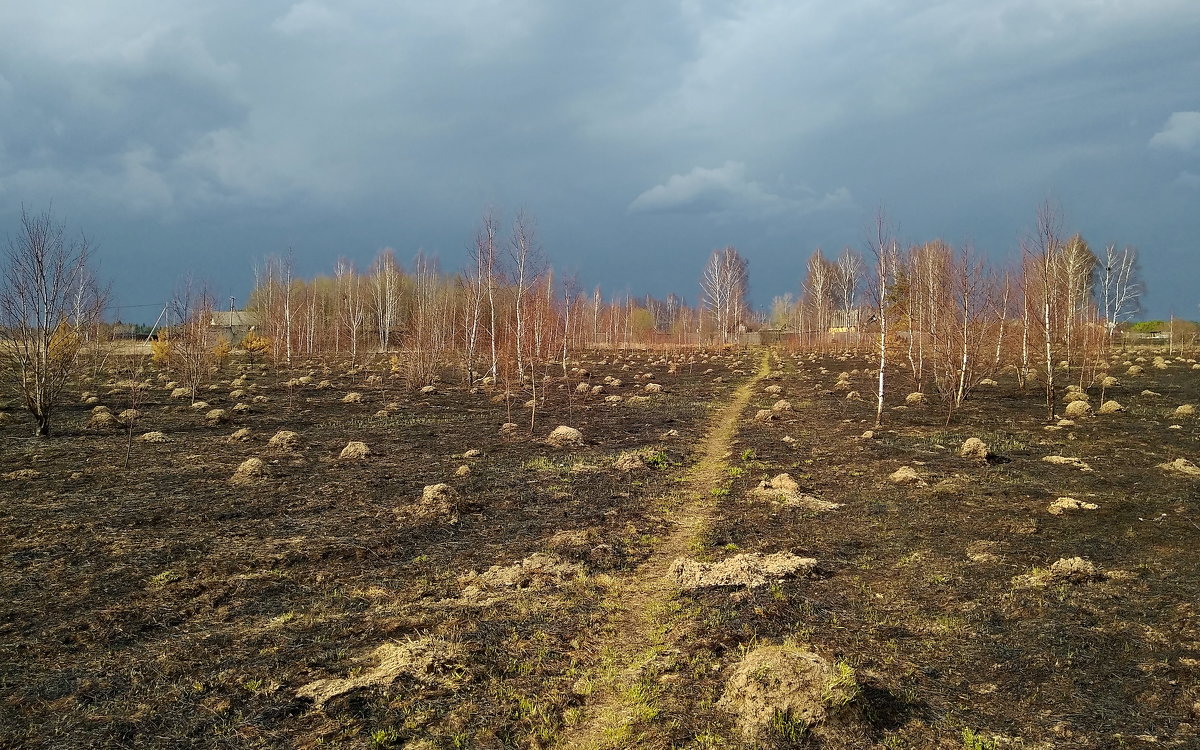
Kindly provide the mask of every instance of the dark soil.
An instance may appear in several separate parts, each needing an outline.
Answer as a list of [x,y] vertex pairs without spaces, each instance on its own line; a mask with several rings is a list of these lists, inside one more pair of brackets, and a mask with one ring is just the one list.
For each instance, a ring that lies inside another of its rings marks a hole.
[[[861,437],[874,423],[873,380],[864,372],[849,379],[865,400],[848,399],[835,385],[839,372],[870,367],[865,359],[790,360],[780,381],[796,409],[767,424],[747,418],[778,397],[766,395],[750,407],[734,450],[732,487],[708,542],[715,558],[734,551],[789,551],[819,559],[823,575],[745,594],[711,591],[688,602],[704,613],[694,639],[696,654],[726,668],[740,645],[791,638],[854,667],[862,688],[856,720],[822,730],[798,744],[811,747],[1082,748],[1200,746],[1195,726],[1200,719],[1200,622],[1196,594],[1200,576],[1200,481],[1166,473],[1155,465],[1183,456],[1200,462],[1200,429],[1195,421],[1168,418],[1175,405],[1200,400],[1200,375],[1186,362],[1127,382],[1105,394],[1129,407],[1122,413],[1080,419],[1075,426],[1047,431],[1039,405],[1040,393],[1021,393],[1012,377],[976,392],[947,428],[941,404],[887,410],[873,440]],[[759,480],[786,470],[806,491],[844,507],[821,513],[781,509],[748,493]],[[1107,573],[1105,581],[1028,587],[1018,577],[1078,555]],[[678,709],[684,715],[720,696],[722,668],[716,669]],[[1046,508],[1060,495],[1095,503],[1099,509],[1054,516]],[[967,437],[981,437],[997,455],[989,462],[957,456]],[[905,464],[917,468],[927,486],[893,485],[887,475]],[[1040,461],[1051,454],[1082,457],[1093,473]],[[1160,399],[1139,396],[1148,387],[1163,394]]]
[[[91,408],[74,394],[55,418],[56,438],[32,440],[32,424],[13,408],[0,436],[0,746],[17,748],[134,747],[403,747],[541,747],[553,745],[588,700],[580,681],[604,659],[586,646],[610,618],[604,594],[614,580],[633,574],[673,523],[661,500],[677,487],[716,408],[758,363],[756,352],[710,360],[687,355],[674,375],[656,355],[586,362],[592,385],[611,375],[624,381],[599,395],[579,395],[577,373],[548,383],[530,430],[529,395],[440,384],[436,394],[408,393],[392,380],[384,363],[349,374],[345,366],[285,372],[243,367],[222,373],[201,396],[215,409],[249,402],[253,411],[216,426],[159,381],[136,396],[116,378],[83,384],[116,413],[134,404],[143,412],[133,430],[85,430]],[[874,423],[873,385],[865,372],[850,376],[862,402],[833,389],[839,372],[868,369],[867,360],[784,356],[777,383],[795,408],[766,424],[752,418],[780,397],[764,393],[747,409],[731,455],[728,492],[697,556],[715,560],[738,551],[791,551],[819,559],[819,575],[749,591],[712,590],[676,598],[671,619],[689,646],[668,660],[641,745],[739,748],[741,741],[715,706],[730,666],[753,644],[792,639],[853,666],[862,692],[846,716],[803,736],[764,738],[765,746],[922,748],[1195,746],[1200,674],[1200,482],[1155,467],[1180,456],[1200,463],[1200,422],[1167,418],[1178,404],[1200,402],[1200,373],[1178,362],[1107,391],[1129,409],[1048,432],[1034,391],[1021,393],[1012,377],[975,392],[948,428],[939,402],[885,412],[885,426],[867,441],[859,436]],[[316,705],[295,695],[304,684],[370,670],[369,654],[384,642],[443,639],[463,654],[444,685],[408,675]],[[472,573],[550,550],[582,565],[583,576],[461,600]],[[786,470],[807,491],[843,507],[822,513],[776,507],[749,492],[759,481]],[[1105,572],[1103,581],[1026,586],[1019,577],[1078,555]],[[424,486],[442,481],[460,491],[459,521],[410,517]],[[540,442],[559,423],[582,429],[587,445],[562,452]],[[263,459],[269,476],[254,485],[230,484],[235,468],[250,456]],[[640,394],[647,370],[666,389],[646,403],[605,403],[604,396]],[[991,463],[958,457],[958,445],[975,435],[999,455]],[[1048,504],[1068,494],[1100,509],[1051,516]],[[886,477],[903,464],[918,469],[926,486],[897,486]],[[301,446],[289,452],[266,443],[281,428],[299,432]],[[348,440],[365,442],[373,454],[362,461],[337,460]],[[649,465],[625,473],[612,463],[624,451],[639,451]],[[1042,462],[1050,453],[1081,457],[1094,472]],[[246,372],[246,396],[231,400],[232,378]],[[168,436],[162,444],[129,440],[152,429]],[[551,540],[562,531],[582,531],[579,544]],[[228,439],[241,426],[254,431],[244,443]],[[362,405],[340,401],[350,390],[363,394]],[[285,385],[309,373],[313,383]],[[522,425],[502,437],[505,421]]]

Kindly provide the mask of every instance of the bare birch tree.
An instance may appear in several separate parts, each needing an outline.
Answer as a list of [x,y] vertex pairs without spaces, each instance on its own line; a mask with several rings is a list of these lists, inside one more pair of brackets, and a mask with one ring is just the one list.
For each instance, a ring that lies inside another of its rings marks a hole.
[[875,261],[875,277],[871,286],[872,297],[879,331],[877,340],[878,344],[879,363],[877,377],[876,410],[876,427],[882,426],[882,418],[885,389],[885,377],[888,353],[889,318],[888,311],[890,303],[889,294],[894,282],[898,264],[898,246],[884,213],[881,211],[876,214],[873,236],[868,241],[870,252]]
[[1139,312],[1143,290],[1143,284],[1138,271],[1138,250],[1128,245],[1119,251],[1113,243],[1106,247],[1104,259],[1101,264],[1098,282],[1100,286],[1099,295],[1102,304],[1105,329],[1110,339],[1118,325],[1128,320]]
[[174,297],[171,304],[175,317],[179,322],[171,334],[172,363],[187,386],[192,404],[196,402],[199,388],[208,372],[213,359],[212,349],[215,339],[211,323],[214,306],[213,298],[205,288],[197,291],[189,280]]
[[403,274],[391,248],[385,248],[378,255],[371,269],[371,290],[374,307],[378,344],[381,352],[386,352],[392,344],[392,336],[400,316],[401,295]]
[[0,375],[8,379],[35,420],[37,437],[48,437],[51,433],[51,418],[67,382],[78,370],[87,332],[101,319],[108,295],[99,288],[90,267],[90,243],[82,234],[77,240],[67,240],[64,226],[56,221],[50,209],[33,215],[22,206],[19,233],[8,238],[6,265],[0,287]]
[[719,343],[726,344],[744,313],[748,297],[748,263],[732,245],[713,251],[704,269],[701,285],[703,305],[713,323]]
[[339,319],[349,338],[352,361],[356,362],[361,329],[366,320],[366,306],[361,282],[356,273],[353,263],[345,259],[339,259],[335,267],[335,277],[337,292],[339,296]]
[[497,221],[489,209],[484,215],[476,232],[473,245],[470,251],[471,265],[464,282],[467,299],[464,308],[464,329],[466,382],[473,385],[475,377],[475,361],[477,356],[483,323],[482,316],[484,301],[488,304],[490,319],[487,329],[491,347],[491,365],[489,372],[495,377],[497,355],[496,351],[494,290],[495,280]]
[[522,210],[515,217],[509,248],[515,295],[514,305],[515,319],[515,353],[519,377],[524,377],[528,354],[525,350],[528,344],[526,328],[527,318],[525,307],[529,290],[536,285],[542,262],[541,249],[536,236],[536,229],[532,218]]
[[820,349],[824,351],[828,342],[832,314],[835,307],[834,297],[836,285],[836,270],[833,264],[826,260],[820,248],[816,248],[807,262],[807,276],[802,284],[803,302],[809,310],[809,319],[816,330]]
[[857,301],[863,268],[862,258],[852,249],[846,246],[838,257],[835,266],[834,280],[835,292],[834,298],[841,318],[839,326],[845,329],[845,349],[850,349],[851,331],[858,332]]
[[1027,330],[1031,329],[1040,334],[1043,351],[1043,386],[1048,420],[1054,418],[1055,381],[1055,365],[1053,350],[1059,325],[1056,308],[1061,291],[1057,281],[1057,258],[1060,247],[1061,222],[1056,209],[1048,202],[1039,207],[1033,236],[1022,240],[1021,246],[1023,258],[1025,285],[1024,291],[1027,307],[1026,320]]

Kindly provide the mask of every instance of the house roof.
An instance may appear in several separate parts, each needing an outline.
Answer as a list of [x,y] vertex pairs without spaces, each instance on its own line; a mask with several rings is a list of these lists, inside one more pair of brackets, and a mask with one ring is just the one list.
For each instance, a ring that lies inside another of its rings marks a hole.
[[214,311],[211,320],[210,325],[214,327],[239,327],[256,326],[259,322],[258,315],[252,312],[241,310],[233,311]]

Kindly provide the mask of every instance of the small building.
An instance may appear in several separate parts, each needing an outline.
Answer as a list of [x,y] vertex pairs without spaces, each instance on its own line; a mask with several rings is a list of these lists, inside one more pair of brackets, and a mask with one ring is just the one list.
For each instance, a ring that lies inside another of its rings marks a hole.
[[211,318],[210,325],[218,335],[222,335],[232,343],[240,342],[249,332],[257,330],[259,323],[259,318],[257,313],[241,310],[225,311],[214,311]]

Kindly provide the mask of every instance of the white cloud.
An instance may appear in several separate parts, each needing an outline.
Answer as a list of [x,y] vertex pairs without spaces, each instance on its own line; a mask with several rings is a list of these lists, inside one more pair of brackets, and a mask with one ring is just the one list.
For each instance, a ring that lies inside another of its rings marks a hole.
[[1200,148],[1200,112],[1192,111],[1172,112],[1163,128],[1150,139],[1149,143],[1151,147],[1188,151],[1193,151]]
[[789,197],[774,193],[747,177],[745,163],[728,160],[724,165],[716,168],[696,167],[686,174],[671,176],[665,183],[654,186],[637,196],[629,206],[630,212],[651,213],[696,213],[727,217],[753,218],[791,213],[804,214],[853,205],[849,189],[842,187],[822,197],[806,189],[800,197]]
[[304,0],[290,7],[287,13],[274,21],[272,28],[285,35],[293,36],[315,31],[327,31],[333,29],[345,28],[348,24],[346,18],[332,10],[324,4],[310,0]]

